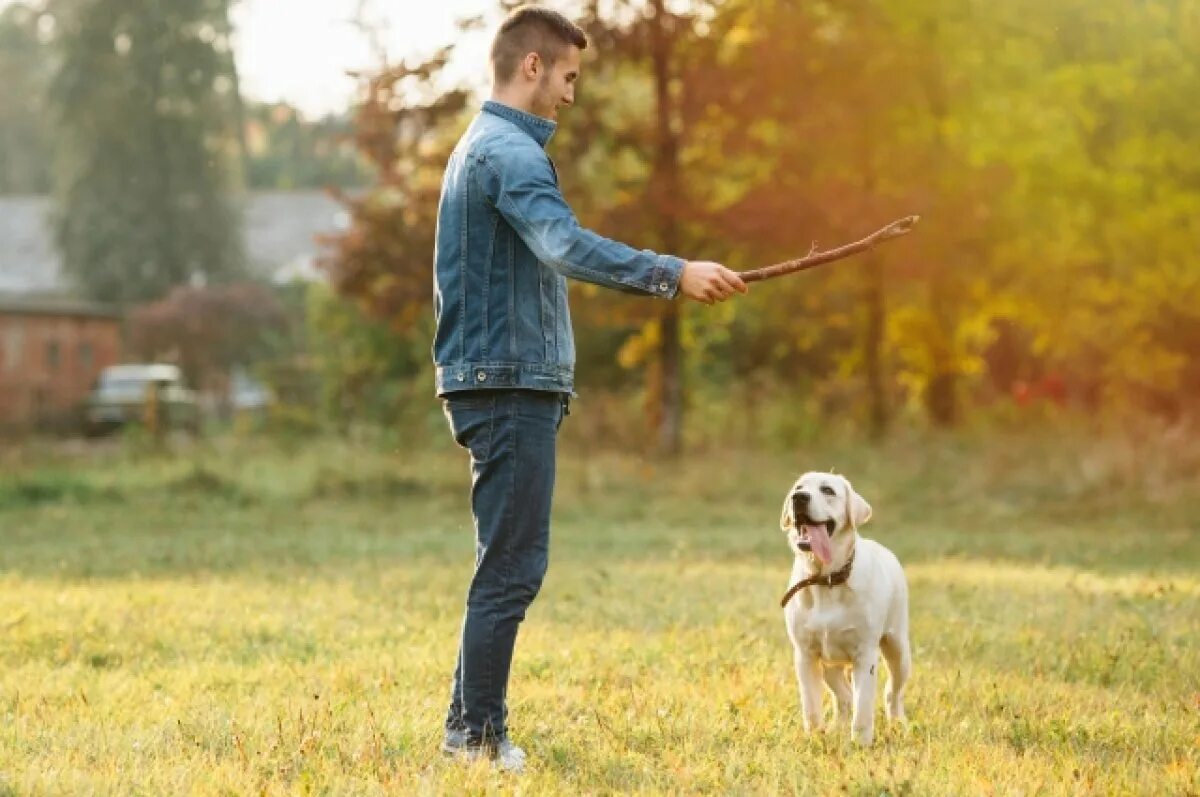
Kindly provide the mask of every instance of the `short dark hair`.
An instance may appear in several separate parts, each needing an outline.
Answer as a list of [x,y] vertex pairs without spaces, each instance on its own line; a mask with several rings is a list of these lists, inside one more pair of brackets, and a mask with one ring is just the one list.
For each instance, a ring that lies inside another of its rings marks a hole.
[[524,5],[513,10],[501,25],[493,41],[490,56],[494,81],[498,84],[505,84],[513,77],[521,61],[531,52],[536,52],[548,67],[552,67],[564,48],[571,44],[582,50],[587,48],[587,38],[583,30],[560,13],[540,6]]

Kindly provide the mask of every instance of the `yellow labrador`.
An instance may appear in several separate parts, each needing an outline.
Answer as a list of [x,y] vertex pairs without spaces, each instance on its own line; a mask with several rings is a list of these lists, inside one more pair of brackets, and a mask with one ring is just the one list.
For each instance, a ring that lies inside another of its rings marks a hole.
[[903,692],[911,670],[911,653],[908,630],[908,592],[904,573],[894,553],[875,541],[860,537],[857,529],[871,518],[872,509],[843,476],[812,471],[798,478],[783,502],[781,525],[796,556],[788,589],[783,601],[786,626],[793,646],[805,727],[810,733],[823,727],[821,680],[833,694],[840,723],[851,717],[852,739],[867,746],[873,742],[876,671],[881,649],[890,674],[885,702],[889,719],[904,721]]

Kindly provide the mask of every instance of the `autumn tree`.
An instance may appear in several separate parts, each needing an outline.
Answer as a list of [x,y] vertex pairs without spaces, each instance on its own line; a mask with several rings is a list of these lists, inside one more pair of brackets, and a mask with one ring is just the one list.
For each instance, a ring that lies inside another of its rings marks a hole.
[[[576,107],[567,118],[556,146],[567,195],[584,223],[625,242],[692,259],[715,258],[705,236],[687,222],[696,206],[682,157],[694,130],[684,97],[696,75],[696,60],[688,48],[696,39],[695,26],[710,3],[668,4],[660,0],[624,0],[601,9],[599,2],[586,4],[580,23],[594,44]],[[661,303],[604,295],[589,286],[574,286],[581,326],[598,323],[631,329],[619,355],[625,366],[643,371],[646,424],[656,450],[667,455],[680,453],[683,443],[688,312],[682,301]]]
[[225,384],[231,370],[236,366],[249,367],[271,350],[272,338],[286,333],[288,322],[286,310],[269,287],[251,283],[233,283],[225,285],[206,287],[178,286],[162,299],[132,308],[128,320],[128,346],[133,353],[146,360],[165,360],[179,363],[193,384],[203,388],[219,388]]
[[[1049,6],[1028,0],[992,5],[876,0],[837,5],[761,0],[694,1],[620,0],[576,7],[591,40],[576,102],[551,146],[566,195],[585,226],[631,243],[747,269],[859,237],[888,220],[916,212],[924,221],[907,241],[854,261],[756,287],[748,297],[713,308],[649,302],[573,283],[582,380],[590,370],[626,387],[622,372],[640,380],[655,449],[679,450],[688,395],[718,396],[731,423],[754,417],[755,405],[786,400],[796,416],[848,417],[880,434],[898,413],[922,414],[934,425],[954,425],[980,404],[1006,400],[1025,380],[1041,380],[1055,400],[1096,409],[1125,406],[1180,416],[1200,393],[1200,318],[1189,300],[1200,280],[1195,258],[1200,202],[1200,161],[1189,137],[1197,127],[1200,0],[1091,8],[1079,0]],[[465,94],[434,89],[435,63],[386,71],[369,85],[357,121],[361,145],[376,165],[381,187],[354,201],[355,226],[339,241],[330,265],[337,285],[395,328],[417,332],[428,318],[429,263],[441,170],[468,111]]]
[[991,243],[993,266],[1004,275],[1003,315],[1021,335],[1019,373],[1028,380],[1052,375],[1063,380],[1072,399],[1094,412],[1105,407],[1148,410],[1174,417],[1195,408],[1200,389],[1200,313],[1193,299],[1200,287],[1197,243],[1200,239],[1200,151],[1194,145],[1195,130],[1200,129],[1200,35],[1200,1],[1172,0],[1160,3],[1093,6],[1082,2],[1005,4],[1006,46],[991,68],[988,103],[982,106],[973,128],[962,131],[978,157],[1000,164],[1013,176],[1009,187],[994,198],[1009,224],[1006,237]]
[[424,63],[387,66],[380,73],[366,78],[355,114],[356,143],[374,169],[375,185],[363,195],[337,194],[352,216],[349,230],[327,240],[331,250],[320,261],[338,292],[355,300],[370,317],[385,320],[396,332],[410,332],[416,328],[431,329],[430,323],[421,324],[431,315],[430,290],[437,210],[443,170],[459,129],[458,123],[468,96],[463,90],[438,91],[435,81],[451,53],[449,47]]

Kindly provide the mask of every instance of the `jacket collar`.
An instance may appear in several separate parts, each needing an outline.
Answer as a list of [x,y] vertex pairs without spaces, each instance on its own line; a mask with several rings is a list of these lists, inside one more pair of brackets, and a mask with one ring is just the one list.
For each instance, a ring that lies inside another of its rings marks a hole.
[[543,149],[554,133],[557,127],[556,123],[529,113],[493,100],[488,100],[483,103],[482,110],[510,121],[535,140]]

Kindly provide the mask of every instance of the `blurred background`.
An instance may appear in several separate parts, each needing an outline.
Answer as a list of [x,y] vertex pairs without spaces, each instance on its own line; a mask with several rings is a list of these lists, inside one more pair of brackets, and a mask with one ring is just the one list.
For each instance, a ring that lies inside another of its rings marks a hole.
[[[1191,439],[1200,395],[1200,10],[1198,0],[800,3],[771,0],[565,0],[548,4],[577,18],[591,36],[580,92],[551,146],[567,197],[585,225],[634,245],[749,269],[857,239],[901,215],[920,214],[917,232],[861,257],[755,287],[749,297],[714,308],[644,300],[573,284],[580,400],[570,431],[577,442],[666,455],[728,443],[785,450],[833,432],[879,440],[898,431],[965,428],[993,436],[1033,428],[1167,429]],[[431,252],[441,171],[454,142],[487,94],[487,44],[509,3],[469,0],[433,4],[356,0],[301,4],[272,0],[0,0],[0,394],[0,425],[5,436],[102,434],[135,422],[208,434],[224,430],[292,436],[378,431],[410,444],[447,434],[431,389]]]

